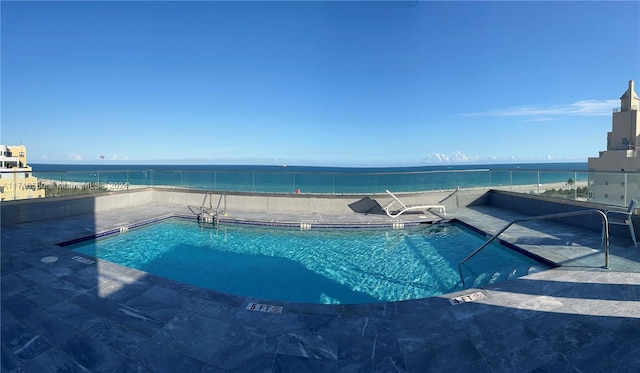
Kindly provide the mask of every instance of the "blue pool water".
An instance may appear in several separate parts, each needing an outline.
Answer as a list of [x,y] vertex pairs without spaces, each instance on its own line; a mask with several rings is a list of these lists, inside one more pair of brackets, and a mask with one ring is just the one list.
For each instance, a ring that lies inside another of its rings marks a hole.
[[[190,284],[223,292],[268,299],[323,304],[334,303],[349,304],[394,301],[430,297],[463,289],[457,268],[458,262],[484,242],[485,238],[456,224],[440,224],[400,230],[370,229],[326,229],[304,230],[236,225],[202,226],[192,220],[180,219],[170,219],[105,238],[85,241],[69,246],[74,251]],[[468,286],[500,281],[510,277],[523,275],[532,267],[543,269],[544,265],[528,257],[495,243],[488,247],[465,265],[464,272]]]

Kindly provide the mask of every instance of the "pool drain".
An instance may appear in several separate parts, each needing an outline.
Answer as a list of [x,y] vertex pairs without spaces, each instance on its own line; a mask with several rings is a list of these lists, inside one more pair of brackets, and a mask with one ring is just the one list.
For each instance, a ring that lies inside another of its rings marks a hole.
[[58,259],[58,257],[54,256],[47,256],[42,258],[41,257],[41,262],[46,263],[52,263],[57,261]]

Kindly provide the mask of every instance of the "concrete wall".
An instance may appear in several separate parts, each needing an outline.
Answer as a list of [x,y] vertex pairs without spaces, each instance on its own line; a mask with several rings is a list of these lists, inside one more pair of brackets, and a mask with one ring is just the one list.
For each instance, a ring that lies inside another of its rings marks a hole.
[[140,189],[140,190],[106,193],[72,196],[10,201],[3,201],[0,206],[1,220],[1,225],[7,225],[35,221],[65,218],[66,217],[85,214],[90,214],[111,209],[129,207],[152,202],[151,189]]
[[[230,211],[257,211],[267,213],[307,213],[344,214],[370,211],[381,212],[380,208],[392,199],[388,194],[375,195],[324,195],[302,194],[226,193],[226,208]],[[201,191],[185,191],[166,189],[158,189],[153,191],[153,203],[201,207],[206,193]],[[437,204],[450,195],[450,192],[427,192],[423,193],[417,193],[401,194],[401,200],[406,204]],[[221,194],[212,194],[210,199],[208,196],[205,202],[207,208],[211,204],[215,210]],[[220,205],[221,211],[225,206],[224,197]],[[394,208],[399,208],[399,205],[394,205]]]
[[[188,205],[198,208],[202,205],[206,192],[197,191],[151,188],[134,190],[88,195],[12,201],[4,201],[0,206],[2,225],[7,225],[40,220],[58,219],[70,216],[96,213],[118,208],[123,208],[152,203],[167,205],[185,206],[185,214],[189,212]],[[226,208],[231,212],[251,211],[269,213],[313,213],[322,214],[383,213],[380,208],[392,199],[387,194],[363,195],[261,194],[245,193],[226,194]],[[590,209],[604,210],[610,206],[596,203],[568,200],[504,191],[480,189],[471,189],[452,192],[431,192],[396,194],[406,204],[443,204],[448,211],[461,207],[488,205],[528,215],[544,215]],[[601,227],[601,215],[591,214],[556,220],[565,223],[599,231]],[[611,234],[629,235],[626,228],[614,226]],[[220,194],[213,194],[210,202],[215,210]],[[640,215],[634,217],[634,227],[640,227]],[[220,209],[225,208],[223,199]],[[205,206],[209,206],[208,198]]]
[[[443,201],[448,210],[452,210],[457,207],[466,207],[471,208],[484,205],[513,211],[521,214],[534,216],[564,213],[594,209],[601,210],[612,209],[611,205],[592,202],[567,200],[536,195],[496,190],[459,190]],[[600,214],[594,213],[565,218],[554,219],[554,221],[600,232],[602,228],[602,218]],[[615,225],[610,225],[610,235],[629,237],[629,231],[627,226]],[[637,209],[632,218],[637,237],[640,237],[640,216]]]
[[[487,195],[489,199],[488,204],[495,207],[506,209],[520,213],[530,215],[542,215],[564,213],[583,210],[595,209],[603,211],[611,207],[611,206],[598,203],[581,201],[566,200],[534,195],[521,194],[512,192],[491,190]],[[601,231],[602,227],[602,219],[600,214],[595,214],[581,215],[567,218],[553,219],[556,221],[597,231]],[[614,225],[610,225],[610,235],[629,236],[628,226]],[[640,215],[637,215],[637,210],[632,218],[637,237],[640,237],[638,229],[640,226]]]
[[[184,206],[185,213],[189,213],[188,206],[200,207],[203,203],[206,192],[200,191],[153,188],[144,188],[133,190],[85,195],[13,201],[3,201],[1,207],[1,225],[7,225],[42,220],[57,219],[84,214],[91,214],[113,209],[130,207],[150,203]],[[226,198],[226,208],[230,211],[255,211],[267,213],[311,213],[340,214],[372,212],[382,213],[380,208],[392,199],[387,194],[366,196],[362,195],[332,195],[286,194],[227,193]],[[437,204],[448,196],[450,192],[425,192],[399,195],[405,204]],[[213,194],[204,201],[208,208],[210,202],[215,210],[221,194]],[[223,198],[220,209],[225,207]]]
[[[601,205],[582,201],[566,200],[541,196],[521,194],[504,191],[498,191],[492,190],[489,194],[489,204],[492,206],[509,210],[528,215],[541,215],[565,213],[569,212],[599,208],[604,209]],[[602,217],[598,214],[590,214],[566,218],[556,219],[556,221],[592,229],[600,230],[602,226]]]

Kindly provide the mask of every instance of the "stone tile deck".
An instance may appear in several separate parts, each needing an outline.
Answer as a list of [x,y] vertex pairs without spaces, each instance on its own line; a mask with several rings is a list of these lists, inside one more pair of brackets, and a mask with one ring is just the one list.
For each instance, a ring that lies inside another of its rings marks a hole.
[[[623,372],[640,371],[640,252],[624,236],[612,238],[610,270],[600,268],[604,262],[599,234],[550,221],[537,221],[511,227],[502,237],[564,266],[481,289],[485,298],[452,306],[448,298],[475,290],[428,299],[364,305],[322,305],[285,303],[224,294],[179,283],[100,260],[92,264],[74,259],[75,254],[53,244],[59,242],[168,214],[185,214],[183,208],[151,204],[133,209],[113,210],[100,214],[2,227],[1,318],[1,372],[430,372],[456,371],[465,372]],[[448,211],[447,215],[492,233],[512,219],[520,217],[512,212],[484,207]],[[293,221],[307,219],[355,224],[390,222],[389,218],[381,215],[317,216],[271,216],[229,212],[236,219]],[[282,313],[256,312],[245,309],[250,302],[282,305]],[[55,263],[42,263],[42,257],[57,256]],[[406,215],[403,221],[424,220],[414,215]]]

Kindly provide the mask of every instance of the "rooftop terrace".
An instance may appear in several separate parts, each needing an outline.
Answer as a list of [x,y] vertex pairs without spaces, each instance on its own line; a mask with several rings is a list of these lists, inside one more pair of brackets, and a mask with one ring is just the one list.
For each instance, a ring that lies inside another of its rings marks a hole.
[[[132,192],[125,203],[101,200],[97,197],[70,198],[59,200],[62,206],[40,205],[54,211],[70,204],[90,206],[68,216],[55,218],[42,211],[42,219],[2,220],[2,372],[130,372],[417,372],[468,371],[479,372],[638,371],[640,367],[640,252],[624,234],[612,237],[610,269],[601,269],[604,257],[599,230],[552,220],[517,223],[500,237],[558,263],[561,267],[483,288],[426,299],[365,305],[321,305],[288,303],[224,294],[191,286],[100,260],[78,261],[74,253],[54,243],[166,215],[189,214],[184,198],[201,201],[201,194],[191,197],[175,192],[161,197],[142,195],[149,192]],[[319,211],[310,197],[297,197],[301,210],[253,209],[255,201],[228,205],[228,219],[264,222],[282,222],[312,219],[318,223],[367,224],[425,221],[439,216],[407,214],[398,219],[337,208]],[[475,203],[462,203],[464,196],[447,202],[447,218],[454,218],[490,233],[523,216],[516,207],[507,209],[497,198],[466,198]],[[472,302],[451,305],[449,298],[481,290],[485,297]],[[249,303],[282,305],[282,313],[254,312],[246,308]],[[359,201],[361,197],[331,197],[325,206]],[[42,257],[58,256],[57,262],[44,263]],[[29,215],[27,208],[14,210]],[[1,205],[16,207],[17,202]]]

